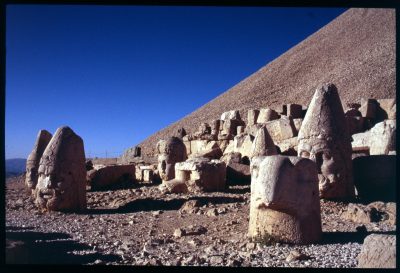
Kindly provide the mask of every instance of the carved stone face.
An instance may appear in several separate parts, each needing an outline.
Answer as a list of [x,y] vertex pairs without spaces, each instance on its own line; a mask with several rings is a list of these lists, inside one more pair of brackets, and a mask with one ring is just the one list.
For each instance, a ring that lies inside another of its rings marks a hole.
[[316,163],[317,167],[319,182],[319,190],[321,198],[332,198],[345,193],[342,193],[344,188],[346,188],[346,179],[347,181],[346,173],[348,173],[345,162],[347,162],[336,144],[336,146],[332,143],[330,144],[325,141],[321,140],[309,139],[311,140],[303,140],[299,142],[298,150],[300,157],[308,158]]
[[250,237],[263,243],[268,243],[274,241],[294,243],[306,243],[318,241],[322,232],[321,228],[320,207],[318,192],[318,181],[315,163],[307,159],[290,156],[273,155],[271,156],[259,156],[252,159],[250,168],[251,172],[251,195],[249,229],[249,233]]
[[319,179],[320,198],[339,199],[346,199],[354,197],[354,185],[352,177],[352,163],[351,158],[352,154],[351,139],[347,126],[346,120],[337,89],[334,84],[323,84],[317,88],[308,109],[298,134],[298,156],[308,158],[315,162],[317,166]]
[[29,189],[34,190],[37,184],[38,180],[38,169],[40,161],[44,151],[51,139],[52,135],[48,131],[44,130],[40,130],[37,137],[34,148],[30,154],[27,159],[26,168],[26,175],[25,184]]
[[157,143],[157,149],[159,154],[158,159],[158,170],[160,177],[163,181],[167,181],[175,178],[175,163],[185,161],[187,158],[186,147],[180,139],[175,137],[172,137],[166,141],[162,140]]
[[45,151],[40,162],[38,173],[39,176],[36,193],[36,205],[43,210],[66,211],[74,211],[86,208],[86,178],[85,157],[82,139],[78,136],[68,127],[60,127],[56,132]]

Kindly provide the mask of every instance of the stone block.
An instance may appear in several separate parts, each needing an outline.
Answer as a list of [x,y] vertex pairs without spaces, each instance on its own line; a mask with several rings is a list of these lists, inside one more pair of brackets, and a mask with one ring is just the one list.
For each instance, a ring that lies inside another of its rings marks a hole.
[[247,119],[247,126],[249,126],[253,125],[257,123],[257,121],[259,114],[260,111],[256,109],[250,109],[252,110],[248,110]]
[[262,108],[264,109],[260,109],[260,112],[257,119],[257,123],[259,124],[263,124],[273,120],[276,120],[280,118],[279,114],[275,111],[269,108]]
[[378,99],[377,101],[379,105],[377,113],[377,119],[380,120],[390,119],[395,120],[396,118],[396,100],[394,99]]
[[361,252],[358,257],[358,268],[396,268],[396,235],[371,234],[365,238],[361,250]]
[[369,119],[374,119],[376,118],[377,106],[377,101],[374,99],[363,99],[365,98],[361,99],[361,106],[359,110],[362,116]]
[[125,165],[120,165],[106,166],[102,168],[96,170],[90,174],[89,178],[88,183],[91,187],[92,191],[93,190],[103,189],[116,184],[127,181],[131,181],[133,183],[135,179],[135,175],[136,171],[135,168],[135,164],[129,164]]
[[226,177],[226,165],[223,161],[217,160],[211,160],[207,158],[193,158],[186,161],[175,164],[176,179],[185,182],[190,192],[215,191],[219,191],[225,189]]
[[290,117],[294,119],[300,118],[304,117],[302,115],[302,105],[296,104],[287,104],[286,109],[286,116]]

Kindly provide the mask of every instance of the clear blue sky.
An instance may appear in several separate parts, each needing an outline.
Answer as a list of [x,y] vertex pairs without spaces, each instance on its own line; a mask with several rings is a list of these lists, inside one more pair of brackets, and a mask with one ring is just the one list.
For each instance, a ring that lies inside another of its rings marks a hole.
[[84,140],[86,156],[113,156],[118,156],[127,148],[139,143],[153,133],[180,119],[225,91],[286,51],[331,21],[346,10],[329,8],[174,7],[112,6],[8,5],[6,12],[6,93],[5,139],[6,158],[27,157],[33,146],[37,134],[40,129],[46,129],[52,133],[60,126],[68,125]]

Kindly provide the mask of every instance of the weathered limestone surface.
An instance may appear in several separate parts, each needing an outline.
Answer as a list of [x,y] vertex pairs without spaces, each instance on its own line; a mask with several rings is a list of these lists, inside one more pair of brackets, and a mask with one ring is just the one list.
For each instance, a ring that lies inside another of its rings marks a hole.
[[300,118],[304,117],[302,115],[302,105],[296,104],[287,104],[286,107],[286,116],[290,117],[294,119]]
[[384,155],[396,150],[396,120],[386,120],[376,124],[373,128],[365,132],[354,134],[352,137],[352,147],[353,151],[368,148],[370,155]]
[[135,178],[135,164],[129,164],[125,165],[120,165],[106,166],[102,168],[96,170],[88,175],[88,183],[91,187],[91,189],[100,189],[105,188],[114,184],[117,184],[121,182],[128,181],[134,182]]
[[26,175],[25,184],[28,189],[32,190],[32,194],[36,187],[38,180],[38,171],[40,160],[46,148],[52,137],[51,133],[46,130],[40,130],[37,136],[35,144],[33,149],[29,155],[27,159],[26,166]]
[[160,178],[164,181],[172,180],[175,176],[175,163],[185,161],[187,158],[186,147],[181,139],[176,137],[172,137],[166,140],[162,140],[157,143],[158,159],[158,170]]
[[294,127],[293,121],[289,118],[282,116],[280,119],[274,120],[266,123],[265,126],[267,129],[272,139],[275,143],[286,139],[291,138],[297,135],[296,131]]
[[354,176],[354,181],[359,197],[365,200],[395,201],[396,197],[396,155],[374,155],[372,156],[368,156],[358,157],[353,160]]
[[274,155],[278,154],[275,146],[267,129],[267,128],[263,127],[258,130],[258,131],[252,144],[251,148],[251,152],[249,156],[251,158],[257,156],[263,156]]
[[217,141],[210,141],[208,142],[200,142],[200,145],[196,147],[197,152],[192,153],[189,157],[191,158],[196,157],[206,157],[212,159],[219,159],[223,154],[223,153]]
[[248,109],[247,120],[247,126],[249,126],[253,125],[257,123],[257,121],[260,111],[257,109],[250,109],[249,111]]
[[250,157],[251,155],[253,142],[255,138],[248,134],[241,134],[243,135],[238,135],[234,137],[233,144],[233,152],[237,152],[241,154],[241,156],[245,156]]
[[38,173],[38,180],[35,203],[41,210],[66,211],[77,211],[86,209],[86,176],[85,157],[83,140],[68,127],[66,126],[58,128],[45,150],[40,161]]
[[251,176],[250,175],[250,161],[248,157],[242,157],[240,153],[236,152],[237,153],[229,153],[222,156],[220,160],[225,162],[226,166],[226,177],[227,183],[234,184],[246,184],[250,183]]
[[270,121],[275,120],[280,118],[280,116],[275,110],[268,108],[261,108],[257,119],[257,123],[261,124],[266,123]]
[[226,177],[226,165],[223,161],[217,160],[211,160],[207,158],[192,158],[184,162],[176,163],[175,166],[176,180],[184,181],[188,187],[189,191],[193,192],[210,191],[217,191],[225,189]]
[[319,190],[321,198],[336,199],[346,199],[354,197],[355,193],[352,170],[352,154],[351,137],[349,134],[341,102],[335,85],[331,84],[323,84],[317,88],[310,104],[298,135],[298,155],[302,157],[309,158],[317,164],[317,168],[319,175]]
[[276,143],[276,147],[277,145],[280,151],[280,154],[285,155],[297,156],[297,151],[298,141],[297,137],[291,137],[293,138],[286,139],[280,142]]
[[361,101],[361,106],[359,110],[360,111],[362,116],[369,119],[374,119],[376,118],[377,106],[377,101],[374,99],[368,99],[362,98]]
[[383,110],[381,115],[381,111],[378,111],[378,119],[383,119],[381,120],[388,119],[396,119],[396,100],[394,99],[378,99],[377,101],[379,105],[379,108]]
[[396,150],[396,120],[385,120],[385,121],[378,123],[369,131],[370,145],[370,154],[372,155],[387,154],[391,151]]
[[322,233],[320,211],[320,203],[318,193],[318,180],[316,164],[308,159],[296,157],[290,157],[278,155],[266,156],[256,157],[252,159],[250,167],[251,173],[251,195],[249,229],[249,235],[252,239],[263,243],[280,242],[303,244],[317,242],[321,237]]
[[237,120],[241,120],[240,114],[238,110],[230,110],[232,111],[228,111],[221,114],[221,118],[220,119],[225,121],[226,120],[233,120],[233,119]]
[[341,214],[341,218],[352,221],[357,223],[368,224],[374,222],[387,221],[390,225],[395,225],[396,219],[396,203],[392,202],[385,203],[380,201],[371,203],[366,206],[358,204],[349,203],[346,210]]
[[396,235],[371,234],[365,238],[361,251],[358,257],[358,268],[396,268]]
[[174,179],[167,181],[163,181],[161,185],[157,188],[163,193],[188,193],[188,188],[185,182],[185,181]]

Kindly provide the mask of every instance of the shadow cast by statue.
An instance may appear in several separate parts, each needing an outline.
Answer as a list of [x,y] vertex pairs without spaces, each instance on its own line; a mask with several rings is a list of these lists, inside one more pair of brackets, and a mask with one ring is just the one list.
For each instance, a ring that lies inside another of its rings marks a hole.
[[120,257],[116,255],[104,255],[96,252],[94,253],[79,255],[73,253],[73,251],[91,250],[91,247],[85,244],[80,243],[72,239],[70,235],[63,233],[47,233],[32,231],[14,231],[17,230],[24,230],[16,227],[6,227],[6,264],[82,264],[94,263],[97,259],[106,262],[118,261]]
[[365,238],[366,237],[371,234],[380,234],[395,235],[395,231],[381,232],[372,232],[362,231],[360,232],[323,232],[322,238],[320,242],[317,244],[334,244],[355,243],[360,243],[362,244]]
[[184,198],[176,198],[171,200],[167,200],[148,198],[137,199],[128,203],[122,205],[117,208],[107,209],[88,209],[82,213],[85,214],[105,214],[124,213],[128,213],[144,211],[171,210],[179,210],[186,201],[193,200],[197,200],[200,202],[200,206],[206,205],[210,203],[213,204],[231,203],[238,202],[243,202],[244,198],[226,197],[209,197],[195,196],[188,199]]

